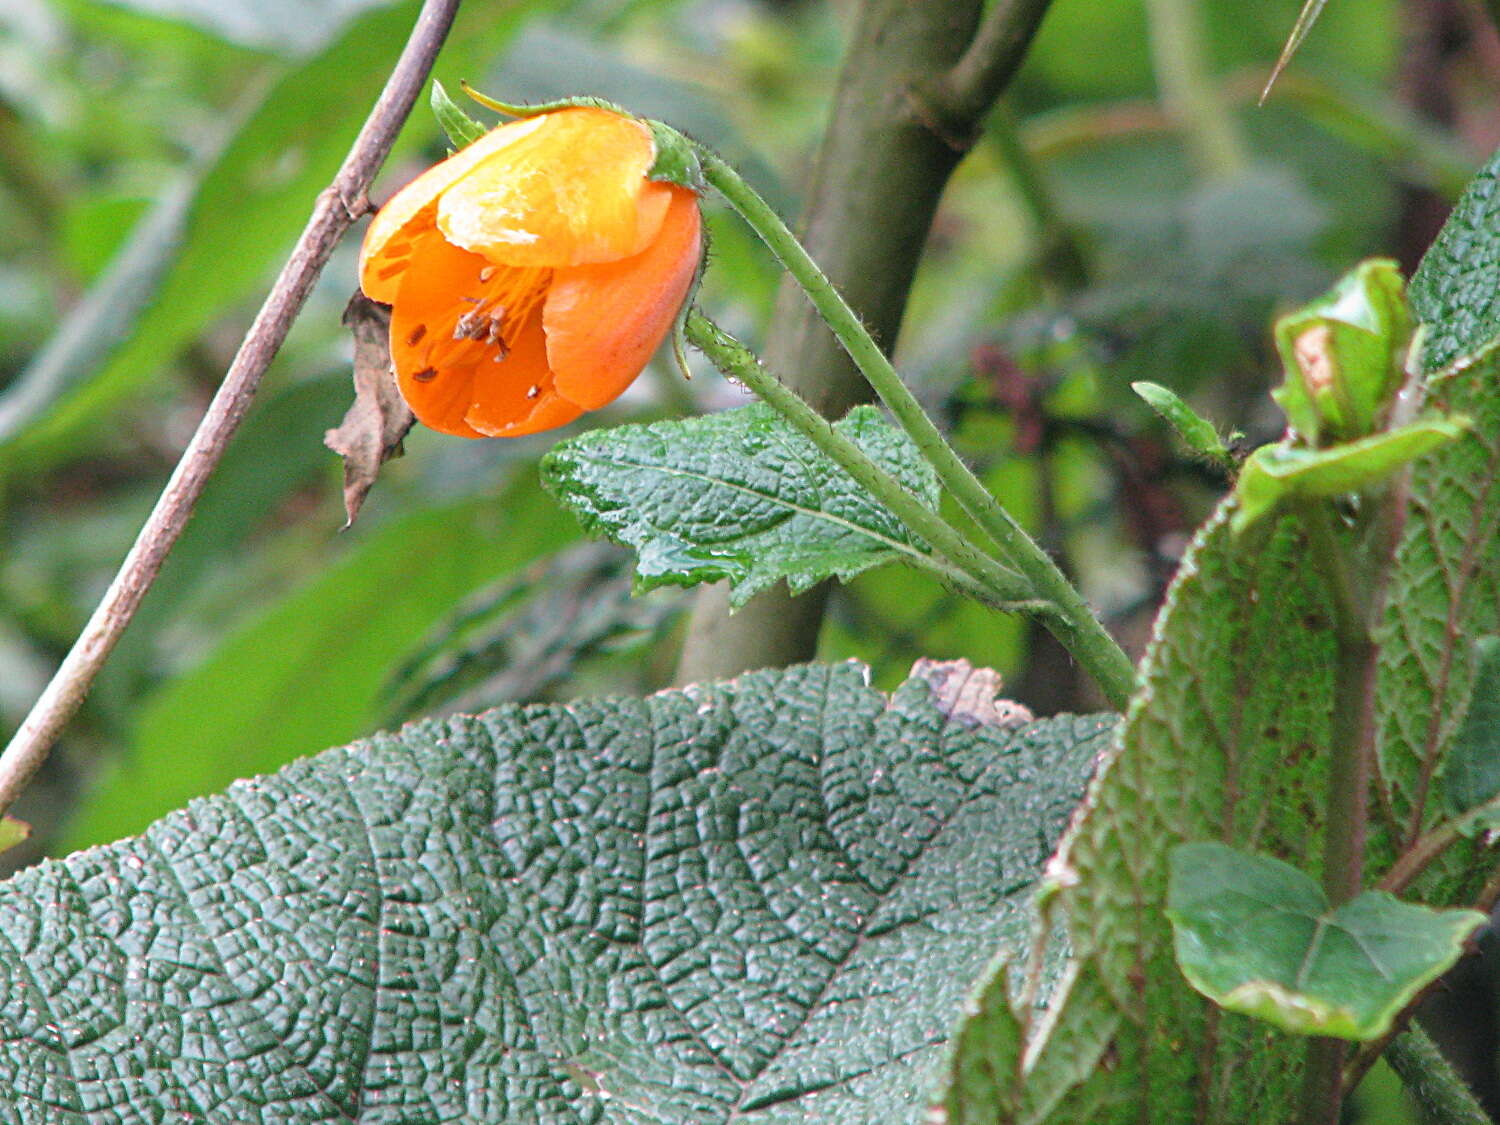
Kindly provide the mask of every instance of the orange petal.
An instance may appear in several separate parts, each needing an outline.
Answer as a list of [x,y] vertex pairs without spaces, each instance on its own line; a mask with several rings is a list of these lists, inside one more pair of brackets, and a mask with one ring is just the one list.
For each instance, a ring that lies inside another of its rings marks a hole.
[[687,189],[673,187],[671,203],[657,239],[642,253],[622,261],[556,270],[543,312],[549,364],[555,376],[558,394],[586,410],[596,409],[615,399],[639,374],[663,340],[685,298],[701,258],[701,222],[697,196]]
[[514,339],[509,353],[502,362],[482,362],[476,366],[466,421],[476,430],[489,436],[511,437],[543,431],[564,425],[578,417],[583,409],[557,395],[552,374],[548,368],[541,315],[533,315]]
[[614,260],[639,253],[655,238],[671,197],[671,187],[645,179],[656,153],[649,129],[637,120],[606,110],[580,106],[529,119],[536,127],[522,138],[493,153],[445,190],[438,201],[437,224],[450,240],[497,263],[516,266],[570,266]]
[[519,142],[540,127],[540,118],[512,121],[493,130],[475,142],[418,176],[386,203],[373,219],[362,244],[359,265],[361,289],[373,300],[392,303],[399,288],[401,276],[410,260],[412,246],[419,237],[432,229],[436,221],[436,198],[455,181],[487,158]]
[[412,267],[405,273],[393,304],[391,327],[391,353],[401,393],[420,421],[431,428],[461,437],[483,436],[464,420],[472,401],[473,368],[489,359],[479,341],[470,341],[467,347],[455,347],[454,324],[467,306],[462,300],[466,290],[472,291],[479,271],[487,265],[485,260],[448,244],[435,229],[417,238],[410,252]]

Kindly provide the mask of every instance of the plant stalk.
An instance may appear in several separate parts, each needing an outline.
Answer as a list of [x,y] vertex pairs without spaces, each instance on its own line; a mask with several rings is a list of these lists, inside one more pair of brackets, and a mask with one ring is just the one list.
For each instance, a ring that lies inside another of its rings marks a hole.
[[[744,384],[818,447],[942,556],[936,573],[971,592],[976,585],[987,603],[1013,606],[1026,601],[1030,589],[1024,579],[973,548],[962,535],[891,476],[763,365],[751,351],[695,308],[686,319],[686,337],[728,376]],[[1041,602],[1024,608],[1047,608]]]
[[1384,1056],[1421,1107],[1430,1125],[1493,1125],[1493,1121],[1426,1032],[1415,1024],[1392,1041]]
[[366,193],[417,98],[456,15],[460,0],[426,0],[399,60],[332,183],[318,197],[310,219],[249,330],[196,431],[115,578],[66,657],[0,757],[0,815],[7,811],[46,757],[134,615],[190,517],[195,504],[248,409],[259,384],[339,239],[370,207]]
[[1123,710],[1134,688],[1134,670],[1128,658],[1107,633],[1072,584],[1049,557],[1010,516],[949,445],[852,310],[773,210],[716,154],[700,148],[705,176],[758,234],[801,287],[875,391],[935,470],[948,491],[996,544],[996,557],[1022,574],[1032,585],[1031,597],[1051,603],[1057,610],[1046,619],[1050,630],[1094,678],[1112,705]]

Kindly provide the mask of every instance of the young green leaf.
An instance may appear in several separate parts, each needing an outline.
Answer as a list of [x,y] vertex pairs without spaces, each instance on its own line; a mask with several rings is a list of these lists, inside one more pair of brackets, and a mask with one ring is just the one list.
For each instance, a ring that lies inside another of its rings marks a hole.
[[[1500,796],[1500,636],[1490,635],[1475,642],[1475,670],[1472,693],[1463,725],[1456,734],[1444,764],[1440,793],[1444,808],[1456,818],[1490,803]],[[1464,824],[1465,830],[1471,833],[1500,827],[1500,807]]]
[[441,82],[433,79],[430,100],[431,109],[449,139],[454,150],[461,150],[483,137],[488,130],[483,125],[472,118],[450,98]]
[[1361,491],[1385,480],[1403,466],[1464,435],[1470,428],[1466,418],[1430,418],[1418,420],[1402,427],[1343,444],[1316,450],[1282,444],[1260,447],[1244,462],[1234,493],[1239,503],[1231,527],[1237,535],[1286,500],[1331,497]]
[[866,668],[850,663],[793,667],[636,699],[518,707],[407,727],[236,785],[125,840],[25,871],[0,887],[0,978],[4,1102],[36,1125],[74,1125],[90,1106],[189,1106],[200,1120],[248,1125],[395,1120],[430,1122],[577,1121],[679,1125],[802,1120],[916,1123],[962,999],[996,947],[1018,948],[1034,921],[1028,902],[1042,866],[1078,796],[1112,718],[1061,717],[1008,730],[945,717],[920,679],[887,696],[866,686]]
[[1313,877],[1280,860],[1241,851],[1216,843],[1188,843],[1173,848],[1167,914],[1173,925],[1177,963],[1193,987],[1225,1008],[1254,1016],[1295,1034],[1331,1036],[1362,1041],[1378,1038],[1420,990],[1458,960],[1465,941],[1486,917],[1471,910],[1437,910],[1403,903],[1385,892],[1367,891],[1334,909]]
[[1200,456],[1228,470],[1233,470],[1233,460],[1213,424],[1199,414],[1179,396],[1168,388],[1154,382],[1138,381],[1131,384],[1132,388],[1150,407],[1173,427],[1188,447]]
[[[732,605],[739,607],[757,592],[784,578],[796,594],[831,576],[846,580],[875,565],[926,556],[927,548],[855,482],[765,404],[756,404],[699,418],[592,431],[557,445],[542,461],[543,482],[581,519],[585,529],[637,550],[639,588],[730,580]],[[834,425],[930,506],[937,506],[937,484],[931,469],[906,437],[872,407],[859,407]]]

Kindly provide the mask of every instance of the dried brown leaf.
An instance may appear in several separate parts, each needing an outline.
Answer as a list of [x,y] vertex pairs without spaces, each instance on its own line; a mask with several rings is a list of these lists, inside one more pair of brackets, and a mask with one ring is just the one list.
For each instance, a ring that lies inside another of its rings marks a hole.
[[389,341],[390,308],[355,293],[343,314],[343,323],[349,326],[354,336],[353,378],[356,398],[338,427],[325,434],[325,444],[344,459],[344,496],[348,525],[352,525],[384,462],[402,453],[402,441],[416,420],[399,392],[390,358]]

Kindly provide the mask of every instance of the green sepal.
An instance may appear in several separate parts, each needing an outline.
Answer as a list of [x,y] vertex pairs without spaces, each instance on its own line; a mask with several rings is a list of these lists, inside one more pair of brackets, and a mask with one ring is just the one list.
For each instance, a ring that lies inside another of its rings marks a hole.
[[429,105],[448,138],[454,151],[464,149],[485,135],[489,131],[484,125],[470,117],[448,96],[441,82],[433,80]]
[[701,194],[707,191],[707,184],[695,144],[681,133],[662,122],[652,119],[642,119],[652,132],[656,151],[655,161],[647,173],[647,179],[676,184]]
[[1473,645],[1474,679],[1467,713],[1444,758],[1438,791],[1443,808],[1456,822],[1461,834],[1473,836],[1500,828],[1500,636],[1488,635],[1478,639]]
[[1233,458],[1213,424],[1193,410],[1191,406],[1173,391],[1157,383],[1146,381],[1138,381],[1131,384],[1132,389],[1159,415],[1168,422],[1192,451],[1210,462],[1232,471],[1234,466]]
[[1171,850],[1167,915],[1173,927],[1176,959],[1190,985],[1222,1007],[1261,1019],[1292,1033],[1366,1041],[1381,1037],[1418,993],[1459,959],[1468,938],[1487,918],[1472,910],[1438,910],[1401,902],[1387,892],[1366,891],[1334,909],[1313,877],[1280,860],[1239,851],[1218,843],[1188,843]]
[[576,96],[530,105],[502,102],[478,91],[463,80],[460,87],[468,97],[487,108],[511,117],[522,118],[533,117],[567,108],[586,107],[605,109],[629,117],[636,117],[616,103],[592,96]]
[[1364,437],[1380,427],[1401,384],[1415,324],[1405,298],[1403,281],[1394,261],[1373,258],[1360,264],[1322,297],[1302,309],[1276,321],[1275,338],[1285,369],[1285,382],[1272,394],[1305,444],[1317,447]]
[[1358,492],[1383,482],[1403,466],[1467,433],[1472,425],[1466,417],[1433,417],[1419,419],[1399,428],[1325,449],[1309,449],[1286,443],[1260,447],[1243,464],[1234,492],[1239,504],[1230,524],[1233,532],[1238,535],[1285,500],[1323,498]]

